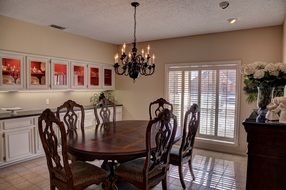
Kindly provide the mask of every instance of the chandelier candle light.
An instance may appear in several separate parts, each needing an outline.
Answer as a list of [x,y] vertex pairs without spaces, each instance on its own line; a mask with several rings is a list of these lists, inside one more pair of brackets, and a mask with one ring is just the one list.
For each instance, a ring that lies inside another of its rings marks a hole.
[[155,55],[150,56],[150,47],[148,44],[146,53],[142,48],[141,54],[137,54],[136,41],[136,7],[140,5],[139,4],[138,2],[132,2],[131,4],[134,8],[134,39],[132,51],[128,53],[128,55],[124,52],[126,52],[126,44],[124,43],[121,50],[121,54],[120,59],[118,54],[115,55],[115,62],[114,66],[115,70],[115,73],[119,75],[124,75],[128,76],[134,80],[140,76],[138,75],[148,76],[153,74],[155,70]]

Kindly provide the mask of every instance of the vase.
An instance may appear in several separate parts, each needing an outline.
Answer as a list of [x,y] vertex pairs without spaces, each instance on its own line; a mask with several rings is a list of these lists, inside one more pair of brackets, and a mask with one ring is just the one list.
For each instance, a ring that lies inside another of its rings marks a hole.
[[266,118],[267,108],[267,106],[271,101],[273,97],[274,91],[275,88],[270,86],[261,86],[256,88],[258,89],[257,99],[258,115],[256,119],[256,122],[265,122]]

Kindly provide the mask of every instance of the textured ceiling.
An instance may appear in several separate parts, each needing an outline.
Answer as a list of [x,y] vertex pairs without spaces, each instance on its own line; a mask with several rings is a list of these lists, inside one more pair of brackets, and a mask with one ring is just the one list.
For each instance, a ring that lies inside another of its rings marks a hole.
[[[145,41],[209,33],[228,31],[258,27],[278,25],[283,23],[284,17],[286,10],[286,0],[229,0],[230,4],[228,8],[223,10],[217,5],[223,0],[140,0],[140,5],[137,9],[137,41]],[[118,44],[133,41],[133,15],[134,9],[130,6],[131,0],[0,0],[0,15],[6,16],[40,25],[48,26],[54,24],[66,27],[65,31],[103,41]],[[238,17],[238,22],[232,25],[227,22],[227,18]]]

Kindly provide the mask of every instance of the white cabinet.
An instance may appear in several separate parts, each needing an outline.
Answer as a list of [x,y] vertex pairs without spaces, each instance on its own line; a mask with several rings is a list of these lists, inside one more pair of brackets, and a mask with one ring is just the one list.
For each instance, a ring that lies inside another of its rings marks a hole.
[[8,162],[21,160],[29,157],[33,156],[34,152],[34,133],[35,121],[33,117],[29,117],[27,118],[22,118],[16,119],[4,120],[3,124],[5,155],[5,161]]
[[[11,164],[42,156],[44,155],[44,151],[42,145],[39,135],[38,128],[38,115],[33,117],[27,117],[11,119],[0,120],[0,166],[8,165]],[[93,109],[85,109],[85,127],[95,127],[96,125],[95,117]],[[116,120],[118,121],[122,120],[122,106],[116,106]],[[59,136],[59,129],[54,126],[55,133]],[[77,122],[77,127],[80,131],[80,124],[81,123]],[[64,112],[60,114],[61,119],[63,119]],[[78,111],[76,113],[80,118],[80,112]],[[58,139],[60,149],[60,137]]]
[[78,89],[86,89],[87,87],[87,65],[86,63],[76,62],[71,62],[71,88]]
[[24,64],[24,56],[20,54],[14,53],[12,53],[0,52],[0,90],[16,90],[23,89],[25,88],[24,83],[25,85]]
[[91,89],[97,89],[102,88],[102,82],[103,82],[101,65],[97,64],[88,64],[88,88]]
[[70,69],[68,60],[58,59],[52,59],[51,62],[51,87],[55,89],[67,89],[69,88],[70,80]]
[[[44,155],[44,151],[41,140],[39,134],[38,127],[35,127],[34,140],[35,138],[34,142],[35,140],[35,153],[39,155]],[[38,119],[38,118],[35,118],[37,123]]]
[[30,89],[48,89],[50,85],[50,75],[49,68],[50,70],[49,60],[48,58],[36,56],[27,56],[27,88]]
[[4,161],[4,134],[2,130],[3,124],[4,123],[0,121],[0,165],[2,165]]
[[102,88],[106,90],[114,90],[115,88],[115,74],[114,69],[112,65],[104,65],[102,66],[103,80],[103,84]]
[[3,91],[29,90],[50,89],[90,89],[115,90],[115,74],[113,66],[108,64],[100,64],[88,62],[50,57],[6,51],[0,51],[0,90]]

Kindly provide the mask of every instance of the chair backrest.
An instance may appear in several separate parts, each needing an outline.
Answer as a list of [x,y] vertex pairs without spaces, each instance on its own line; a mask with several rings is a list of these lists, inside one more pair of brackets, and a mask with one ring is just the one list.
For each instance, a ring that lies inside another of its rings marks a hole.
[[148,174],[154,173],[158,173],[159,170],[161,175],[165,175],[168,170],[169,166],[169,156],[170,152],[175,136],[177,128],[177,120],[175,115],[168,109],[164,109],[159,113],[157,117],[149,121],[146,132],[146,146],[147,154],[144,167],[144,180],[148,185]]
[[181,158],[185,157],[192,156],[193,147],[195,139],[195,138],[199,124],[200,117],[199,106],[196,104],[194,104],[186,111],[184,119],[184,124],[182,140],[179,153]]
[[103,125],[104,124],[110,122],[115,122],[116,120],[116,108],[115,104],[111,101],[107,99],[104,97],[96,104],[94,108],[94,112],[97,124],[100,124],[102,120]]
[[[67,128],[67,134],[74,132],[76,134],[78,120],[80,119],[80,121],[81,130],[84,131],[84,122],[85,116],[84,107],[81,105],[72,100],[67,100],[64,104],[58,107],[57,108],[56,115],[60,120],[60,113],[65,111],[63,118],[64,123]],[[79,117],[76,113],[75,111],[80,111],[80,118]]]
[[[67,136],[63,122],[60,121],[50,109],[46,109],[46,110],[42,112],[38,119],[38,125],[40,138],[46,155],[47,163],[51,179],[55,177],[60,178],[68,182],[72,182],[72,173],[68,162],[67,145]],[[56,134],[56,129],[59,129],[61,142],[58,142],[58,138]],[[57,148],[60,143],[61,145],[61,151]]]
[[163,98],[160,98],[155,101],[150,103],[149,108],[149,112],[150,120],[151,120],[156,117],[157,117],[159,113],[163,111],[163,110],[167,108],[172,112],[173,112],[173,105]]

